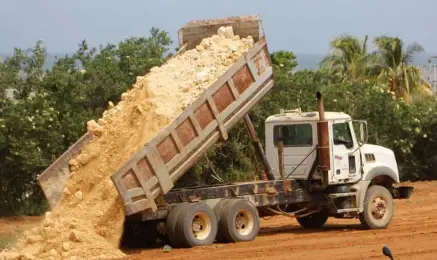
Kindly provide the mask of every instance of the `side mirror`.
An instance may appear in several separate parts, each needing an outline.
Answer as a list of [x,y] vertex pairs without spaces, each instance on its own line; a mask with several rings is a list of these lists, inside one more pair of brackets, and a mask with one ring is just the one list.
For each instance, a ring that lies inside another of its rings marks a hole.
[[364,144],[368,142],[368,132],[367,123],[366,121],[362,121],[360,125],[360,142]]
[[360,145],[362,145],[368,142],[368,133],[367,122],[362,120],[353,120],[353,122],[355,122],[359,124],[359,130],[360,128],[359,135],[359,139],[358,141]]
[[393,257],[390,249],[386,246],[385,245],[382,249],[383,254],[388,257],[392,260],[393,260]]

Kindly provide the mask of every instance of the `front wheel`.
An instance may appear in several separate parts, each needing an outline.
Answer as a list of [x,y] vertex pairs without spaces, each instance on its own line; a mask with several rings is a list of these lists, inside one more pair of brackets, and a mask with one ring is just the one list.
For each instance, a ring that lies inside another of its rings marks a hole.
[[391,194],[384,186],[374,185],[369,188],[366,192],[363,207],[363,212],[359,216],[360,221],[362,225],[366,228],[371,229],[385,229],[391,223],[394,210],[394,204],[393,199]]

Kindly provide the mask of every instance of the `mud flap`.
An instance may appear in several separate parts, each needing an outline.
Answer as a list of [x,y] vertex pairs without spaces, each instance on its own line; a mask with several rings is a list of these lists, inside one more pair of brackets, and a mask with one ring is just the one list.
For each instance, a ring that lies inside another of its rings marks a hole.
[[414,187],[410,186],[401,186],[399,187],[393,187],[392,193],[394,199],[409,199],[412,195],[414,191]]

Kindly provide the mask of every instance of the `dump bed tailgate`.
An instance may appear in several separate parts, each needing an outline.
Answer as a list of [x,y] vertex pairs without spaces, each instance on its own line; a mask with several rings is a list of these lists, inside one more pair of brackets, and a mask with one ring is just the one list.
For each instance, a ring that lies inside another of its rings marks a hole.
[[260,36],[259,39],[249,51],[239,59],[199,97],[173,122],[140,150],[122,167],[111,177],[124,203],[126,216],[146,210],[157,211],[157,206],[154,199],[168,192],[179,178],[185,174],[188,169],[194,165],[198,158],[220,139],[226,140],[228,131],[241,119],[245,116],[252,107],[258,103],[261,98],[265,96],[273,86],[272,66],[265,38]]
[[81,149],[92,140],[92,134],[89,131],[85,134],[65,152],[48,167],[37,179],[48,201],[50,207],[54,208],[59,200],[61,199],[63,190],[68,180],[71,175],[71,171],[69,165],[69,161],[73,158],[80,153]]

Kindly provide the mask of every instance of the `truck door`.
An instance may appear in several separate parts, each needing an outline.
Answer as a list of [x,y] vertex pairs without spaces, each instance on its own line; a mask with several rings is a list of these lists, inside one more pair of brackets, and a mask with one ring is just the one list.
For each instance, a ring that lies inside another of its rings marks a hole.
[[356,181],[360,176],[360,150],[357,142],[356,141],[355,134],[352,130],[351,122],[347,121],[337,121],[332,123],[332,159],[333,165],[332,169],[333,175],[333,181],[342,182]]
[[305,122],[299,123],[278,125],[274,126],[274,155],[269,155],[274,158],[275,163],[274,167],[279,170],[278,149],[278,141],[282,139],[283,145],[284,173],[285,177],[289,175],[289,178],[302,179],[306,179],[309,173],[316,156],[316,149],[317,138],[314,124],[310,122]]

